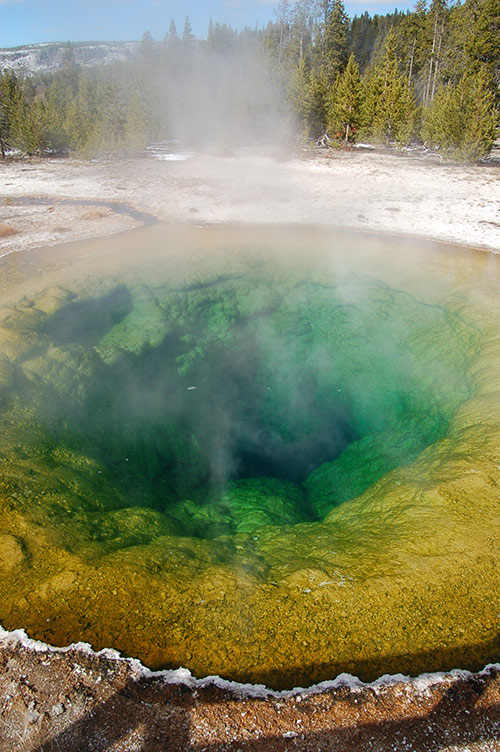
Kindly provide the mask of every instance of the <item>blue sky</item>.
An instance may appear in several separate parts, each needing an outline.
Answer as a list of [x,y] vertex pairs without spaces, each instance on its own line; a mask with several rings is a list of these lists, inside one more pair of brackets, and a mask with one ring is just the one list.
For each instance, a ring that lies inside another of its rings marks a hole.
[[[172,17],[181,32],[186,14],[190,17],[194,33],[200,36],[205,36],[210,16],[216,21],[225,22],[239,29],[246,25],[253,27],[257,23],[261,26],[274,18],[275,0],[0,0],[0,47],[9,47],[38,42],[60,41],[125,40],[140,39],[144,30],[149,30],[155,39],[162,39],[168,29]],[[350,16],[367,10],[371,13],[392,11],[396,4],[389,2],[372,2],[364,0],[351,0],[344,3]],[[402,2],[396,6],[402,9],[412,6],[413,2]]]

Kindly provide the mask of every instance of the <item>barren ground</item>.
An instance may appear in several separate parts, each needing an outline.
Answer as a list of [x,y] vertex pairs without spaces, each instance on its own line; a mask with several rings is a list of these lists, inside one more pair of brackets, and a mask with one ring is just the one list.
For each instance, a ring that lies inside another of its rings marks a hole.
[[[229,157],[198,153],[185,161],[161,161],[146,157],[116,161],[88,162],[73,160],[33,160],[0,164],[0,220],[17,234],[0,236],[0,254],[70,240],[115,232],[129,228],[137,222],[108,208],[59,204],[58,199],[90,199],[126,202],[167,222],[208,223],[292,223],[354,228],[394,234],[403,233],[495,250],[500,250],[500,167],[493,165],[474,167],[441,164],[400,155],[353,151],[324,156],[285,159],[241,154]],[[17,205],[18,199],[28,197],[52,197],[51,205],[35,206]]]

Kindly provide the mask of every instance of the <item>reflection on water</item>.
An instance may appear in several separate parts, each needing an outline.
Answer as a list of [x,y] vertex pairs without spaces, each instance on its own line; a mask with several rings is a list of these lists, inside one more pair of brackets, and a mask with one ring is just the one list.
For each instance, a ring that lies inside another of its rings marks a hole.
[[0,619],[6,628],[25,627],[31,635],[59,645],[84,638],[96,647],[113,646],[153,667],[187,666],[200,676],[211,673],[283,687],[327,679],[344,670],[372,679],[380,674],[478,666],[497,657],[497,562],[500,405],[496,395],[499,366],[495,260],[483,254],[366,237],[280,231],[174,230],[158,226],[114,238],[30,255],[19,268],[5,262],[1,270],[4,307],[0,312],[1,477],[0,570],[3,596]]

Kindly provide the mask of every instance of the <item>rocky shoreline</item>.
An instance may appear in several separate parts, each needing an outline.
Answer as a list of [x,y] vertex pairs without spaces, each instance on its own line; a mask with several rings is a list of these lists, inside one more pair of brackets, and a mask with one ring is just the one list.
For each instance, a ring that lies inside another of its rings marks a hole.
[[196,682],[187,671],[151,673],[135,661],[125,660],[112,651],[92,652],[87,645],[58,650],[26,640],[21,632],[0,634],[0,748],[14,752],[110,751],[133,752],[203,752],[284,752],[291,749],[303,752],[362,752],[367,750],[409,752],[451,752],[457,750],[500,750],[500,666],[490,666],[478,674],[458,671],[424,676],[410,681],[401,676],[386,677],[368,686],[344,674],[335,681],[312,688],[279,693],[213,679]]

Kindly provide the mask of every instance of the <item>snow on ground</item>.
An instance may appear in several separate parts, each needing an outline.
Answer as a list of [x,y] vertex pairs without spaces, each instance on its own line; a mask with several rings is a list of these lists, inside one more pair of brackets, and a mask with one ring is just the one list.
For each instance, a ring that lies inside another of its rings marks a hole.
[[[297,156],[290,158],[244,153],[229,156],[215,153],[190,153],[190,159],[140,158],[113,161],[37,160],[0,163],[0,221],[17,230],[17,234],[0,238],[0,254],[78,238],[115,232],[132,226],[134,222],[123,216],[92,216],[87,208],[57,206],[57,198],[91,198],[127,202],[168,222],[259,224],[291,223],[360,229],[386,233],[414,235],[500,251],[500,169],[498,165],[470,166],[439,164],[402,155],[357,150],[322,156]],[[15,206],[16,199],[24,196],[54,197],[54,207]]]

